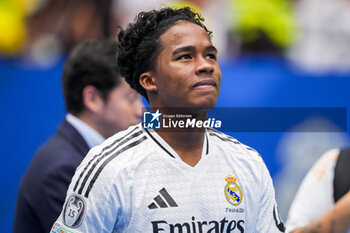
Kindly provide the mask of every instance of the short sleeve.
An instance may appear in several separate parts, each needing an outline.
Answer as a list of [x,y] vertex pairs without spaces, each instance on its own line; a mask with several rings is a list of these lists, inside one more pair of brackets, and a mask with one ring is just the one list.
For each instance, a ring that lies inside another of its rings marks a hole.
[[258,218],[255,230],[255,233],[276,233],[285,232],[285,227],[283,222],[280,217],[277,204],[275,198],[275,192],[272,180],[267,168],[264,163],[262,171],[262,177],[263,181],[261,190],[262,192],[260,198],[260,202]]

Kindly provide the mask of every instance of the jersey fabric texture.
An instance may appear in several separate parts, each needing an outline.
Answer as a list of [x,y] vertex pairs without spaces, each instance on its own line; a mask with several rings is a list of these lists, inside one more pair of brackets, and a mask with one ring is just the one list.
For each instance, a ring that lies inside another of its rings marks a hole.
[[[334,149],[328,151],[323,155],[321,157],[310,170],[305,177],[301,185],[291,206],[287,222],[287,231],[292,232],[298,228],[306,226],[311,222],[322,216],[333,207],[335,203],[333,186],[334,187],[335,174],[336,166],[339,166],[339,149]],[[343,180],[348,178],[348,172],[347,176],[342,176]],[[340,178],[338,173],[338,179]],[[347,233],[350,233],[349,229]]]
[[61,214],[52,228],[51,232],[175,232],[191,233],[210,232],[232,232],[265,233],[284,232],[284,227],[277,210],[274,190],[271,177],[261,157],[255,150],[244,145],[231,137],[212,129],[206,130],[201,159],[196,166],[192,167],[182,161],[177,154],[155,131],[143,128],[141,123],[106,140],[103,144],[92,149],[78,168],[71,182],[63,209]]

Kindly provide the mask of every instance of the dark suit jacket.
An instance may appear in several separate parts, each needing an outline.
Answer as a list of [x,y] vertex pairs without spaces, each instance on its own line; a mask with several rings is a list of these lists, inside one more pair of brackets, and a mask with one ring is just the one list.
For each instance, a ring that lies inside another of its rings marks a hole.
[[14,224],[14,233],[20,233],[29,232],[38,233],[43,232],[48,233],[61,211],[71,179],[77,167],[81,162],[89,150],[88,146],[82,137],[74,127],[65,120],[64,120],[58,128],[57,132],[42,146],[38,150],[21,182],[18,194],[16,208]]

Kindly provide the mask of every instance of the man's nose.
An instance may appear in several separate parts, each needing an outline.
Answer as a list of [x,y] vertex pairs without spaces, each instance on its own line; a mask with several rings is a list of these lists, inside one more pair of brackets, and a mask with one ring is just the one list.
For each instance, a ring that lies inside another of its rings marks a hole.
[[198,75],[205,73],[206,74],[212,74],[214,70],[214,68],[213,64],[209,63],[211,62],[209,61],[205,58],[200,58],[197,63],[196,70],[195,68],[195,73]]

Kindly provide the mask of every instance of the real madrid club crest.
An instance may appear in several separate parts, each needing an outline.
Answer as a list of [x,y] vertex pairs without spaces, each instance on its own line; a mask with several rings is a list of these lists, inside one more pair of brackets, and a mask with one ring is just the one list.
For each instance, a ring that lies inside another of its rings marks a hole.
[[84,199],[79,195],[75,194],[72,194],[68,199],[64,207],[64,211],[63,215],[64,224],[72,228],[75,228],[79,226],[84,218],[86,210],[86,207]]
[[229,203],[235,206],[239,205],[242,201],[243,197],[243,194],[241,188],[237,185],[237,181],[236,177],[235,177],[230,174],[225,177],[225,180],[227,183],[225,187],[224,193],[226,198]]

